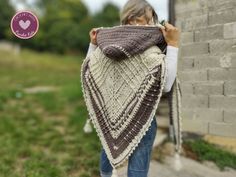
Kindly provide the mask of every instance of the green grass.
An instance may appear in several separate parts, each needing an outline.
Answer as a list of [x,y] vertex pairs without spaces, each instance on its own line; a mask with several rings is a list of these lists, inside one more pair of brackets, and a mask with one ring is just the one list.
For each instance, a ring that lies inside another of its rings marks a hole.
[[[88,115],[83,98],[80,82],[80,67],[84,56],[78,56],[76,57],[55,55],[47,53],[38,53],[27,50],[23,50],[19,56],[15,56],[10,53],[0,51],[0,128],[0,177],[87,177],[95,177],[99,176],[99,158],[101,146],[95,130],[90,134],[84,134],[83,129],[84,124]],[[24,88],[35,87],[36,86],[51,86],[57,88],[57,90],[50,92],[30,94],[24,92]]]
[[226,167],[230,167],[236,169],[236,154],[233,153],[225,150],[213,144],[207,142],[207,141],[200,139],[193,141],[185,141],[184,143],[190,147],[192,151],[196,154],[199,161],[202,161],[207,160],[212,161],[222,170]]

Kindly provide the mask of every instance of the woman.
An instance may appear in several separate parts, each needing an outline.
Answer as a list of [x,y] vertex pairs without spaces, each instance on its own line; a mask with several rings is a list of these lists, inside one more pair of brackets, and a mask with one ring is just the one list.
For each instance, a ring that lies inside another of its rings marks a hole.
[[[138,146],[129,158],[128,165],[128,177],[147,177],[149,169],[150,160],[152,149],[153,143],[156,135],[157,127],[156,117],[154,116],[154,120],[151,125],[149,129],[145,135],[142,139]],[[157,15],[152,7],[149,3],[144,0],[129,0],[125,5],[120,15],[120,20],[122,25],[152,25],[156,24],[158,20]],[[175,27],[169,23],[165,23],[164,26],[166,28],[162,28],[162,32],[166,41],[167,45],[166,62],[167,60],[167,76],[163,91],[164,92],[168,92],[170,91],[176,76],[177,68],[178,45],[179,35],[179,30]],[[108,159],[104,149],[102,149],[100,163],[100,173],[102,177],[111,177],[113,169]],[[90,31],[90,36],[91,40],[88,51],[87,56],[96,49],[97,45],[96,36],[96,27]]]

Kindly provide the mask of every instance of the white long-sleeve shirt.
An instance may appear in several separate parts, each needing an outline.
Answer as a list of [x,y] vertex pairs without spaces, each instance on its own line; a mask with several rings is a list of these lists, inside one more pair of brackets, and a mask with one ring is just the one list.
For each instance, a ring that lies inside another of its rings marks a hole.
[[[173,46],[168,45],[167,48],[166,57],[167,71],[167,75],[165,84],[163,90],[163,92],[168,92],[170,91],[176,77],[177,71],[177,64],[178,52],[178,48]],[[97,48],[97,47],[98,46],[91,43],[89,45],[88,51],[86,57],[93,51]]]

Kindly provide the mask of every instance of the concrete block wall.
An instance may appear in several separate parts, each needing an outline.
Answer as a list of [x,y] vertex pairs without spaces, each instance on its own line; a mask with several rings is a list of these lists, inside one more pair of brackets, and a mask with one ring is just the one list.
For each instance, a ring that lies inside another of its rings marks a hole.
[[198,132],[204,134],[208,134],[231,137],[236,137],[236,0],[175,0],[176,21],[175,24],[181,31],[178,64],[178,74],[181,84],[181,90],[183,95],[182,102],[183,130],[187,131]]

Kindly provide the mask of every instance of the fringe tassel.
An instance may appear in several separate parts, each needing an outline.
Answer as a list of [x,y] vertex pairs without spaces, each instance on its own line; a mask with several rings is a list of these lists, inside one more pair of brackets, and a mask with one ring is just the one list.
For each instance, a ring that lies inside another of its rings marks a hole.
[[179,153],[176,152],[175,155],[174,168],[177,172],[178,171],[181,170],[183,166],[181,161],[181,157]]
[[173,86],[169,101],[170,107],[170,124],[169,131],[171,140],[173,141],[175,145],[175,149],[174,160],[172,164],[174,169],[177,171],[181,170],[183,167],[183,165],[181,161],[181,156],[180,156],[182,149],[182,125],[181,106],[181,98],[182,94],[180,88],[180,82],[177,76],[176,75],[176,79],[173,85]]
[[118,177],[118,174],[116,169],[114,168],[112,172],[112,177]]
[[91,120],[87,119],[86,123],[83,129],[85,133],[91,133],[92,131],[92,127],[90,123],[90,121]]
[[177,144],[177,152],[175,152],[175,156],[174,169],[177,171],[181,170],[183,166],[183,165],[181,161],[181,156],[180,154],[182,150],[182,126],[181,103],[181,98],[182,94],[180,88],[180,82],[177,76],[176,81],[176,89],[177,93],[176,94],[177,104],[178,126],[178,131],[177,138],[178,140],[176,146]]

